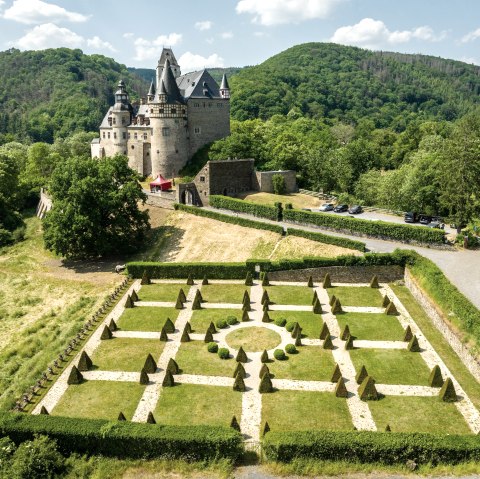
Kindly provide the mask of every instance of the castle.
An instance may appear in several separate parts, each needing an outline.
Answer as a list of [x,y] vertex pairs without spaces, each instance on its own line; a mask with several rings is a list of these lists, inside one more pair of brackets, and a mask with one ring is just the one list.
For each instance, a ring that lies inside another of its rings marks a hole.
[[171,48],[163,48],[156,70],[156,81],[151,83],[146,99],[142,99],[136,108],[130,103],[124,82],[120,80],[115,96],[115,104],[109,109],[100,126],[100,138],[92,140],[91,149],[92,157],[100,157],[122,154],[128,156],[130,167],[142,175],[155,177],[160,174],[167,178],[175,177],[197,150],[206,144],[230,135],[230,91],[227,79],[224,74],[220,87],[206,70],[181,75],[181,70]]

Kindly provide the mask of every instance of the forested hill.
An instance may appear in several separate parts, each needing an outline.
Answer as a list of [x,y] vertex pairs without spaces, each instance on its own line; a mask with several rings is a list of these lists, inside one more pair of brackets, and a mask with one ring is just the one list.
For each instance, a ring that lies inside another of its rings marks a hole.
[[296,46],[276,55],[259,65],[243,69],[231,79],[232,97],[232,116],[239,120],[258,118],[266,119],[275,114],[298,113],[305,116],[334,118],[346,122],[356,122],[361,118],[371,118],[377,127],[391,127],[402,130],[413,117],[454,120],[472,109],[479,103],[480,83],[480,68],[460,62],[429,56],[370,51],[358,48],[325,43],[309,43]]
[[126,67],[103,55],[84,55],[81,50],[61,48],[39,51],[31,51],[21,52],[15,49],[0,52],[0,139],[0,143],[11,139],[52,142],[55,136],[65,137],[76,131],[96,131],[109,105],[113,103],[113,95],[118,79],[123,78],[127,85],[129,93],[135,98],[145,94],[148,89],[147,82],[128,71]]

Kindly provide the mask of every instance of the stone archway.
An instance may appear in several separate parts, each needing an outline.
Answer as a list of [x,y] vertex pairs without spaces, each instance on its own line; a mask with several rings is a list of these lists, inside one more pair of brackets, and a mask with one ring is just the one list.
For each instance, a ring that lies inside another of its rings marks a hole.
[[187,189],[182,192],[181,199],[182,204],[191,205],[193,205],[193,195],[191,191]]
[[227,188],[224,188],[222,194],[224,196],[228,196],[228,192]]

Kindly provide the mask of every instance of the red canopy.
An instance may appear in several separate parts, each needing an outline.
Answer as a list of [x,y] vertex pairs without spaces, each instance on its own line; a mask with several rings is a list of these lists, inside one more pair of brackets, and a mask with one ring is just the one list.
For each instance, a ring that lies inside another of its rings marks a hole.
[[162,191],[171,189],[172,183],[171,185],[171,181],[166,180],[162,175],[159,175],[154,181],[150,182],[150,189],[153,190],[158,190],[160,189]]

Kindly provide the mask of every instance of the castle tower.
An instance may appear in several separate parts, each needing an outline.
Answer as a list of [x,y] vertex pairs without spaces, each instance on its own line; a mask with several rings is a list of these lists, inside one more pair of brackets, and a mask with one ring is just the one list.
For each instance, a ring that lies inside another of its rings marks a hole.
[[230,89],[227,78],[226,74],[224,73],[222,77],[222,79],[219,91],[220,92],[220,96],[225,99],[230,99]]
[[147,96],[147,102],[150,103],[154,101],[155,95],[155,86],[153,81],[152,79],[150,86]]
[[160,87],[160,83],[163,73],[164,67],[166,60],[168,60],[172,71],[173,77],[176,78],[180,76],[181,72],[180,67],[171,48],[163,48],[161,55],[159,59],[156,71],[156,85],[157,91]]
[[113,147],[111,150],[111,155],[120,154],[127,154],[127,139],[128,141],[127,127],[130,125],[133,111],[132,105],[129,103],[129,99],[124,82],[120,79],[115,96],[115,103],[112,109],[111,115],[112,139]]

